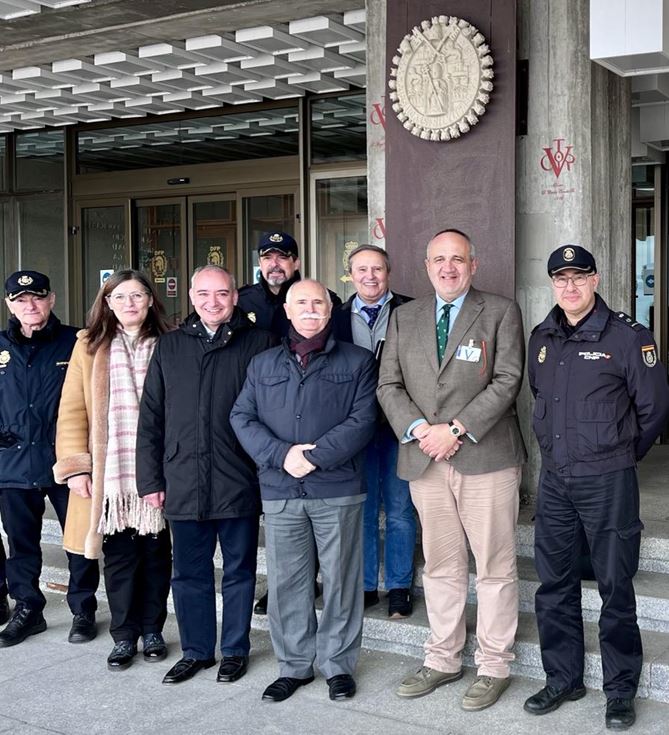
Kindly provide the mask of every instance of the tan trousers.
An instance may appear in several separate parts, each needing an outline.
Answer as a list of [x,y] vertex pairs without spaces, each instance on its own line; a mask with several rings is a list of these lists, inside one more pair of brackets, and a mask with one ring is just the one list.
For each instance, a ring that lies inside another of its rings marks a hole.
[[422,539],[425,562],[423,578],[430,633],[425,645],[425,665],[442,672],[460,671],[466,637],[465,608],[468,585],[468,541],[476,563],[476,587],[478,606],[476,663],[479,675],[508,677],[518,619],[518,580],[516,560],[515,534],[519,505],[520,466],[478,475],[461,475],[447,462],[432,463],[418,480],[410,482],[411,495],[422,525]]

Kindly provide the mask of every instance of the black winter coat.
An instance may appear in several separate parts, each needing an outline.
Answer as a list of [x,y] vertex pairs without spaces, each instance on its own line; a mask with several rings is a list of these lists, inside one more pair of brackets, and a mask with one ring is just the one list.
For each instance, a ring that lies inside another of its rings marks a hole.
[[241,448],[230,425],[229,413],[246,377],[247,367],[252,357],[276,344],[277,340],[268,332],[254,327],[240,309],[236,308],[229,323],[221,325],[213,338],[209,338],[196,313],[191,314],[179,328],[160,337],[150,363],[144,386],[140,410],[137,441],[137,485],[140,496],[165,490],[165,515],[170,520],[208,520],[252,516],[260,512],[258,483],[254,464]]
[[[239,306],[259,328],[265,329],[280,338],[287,336],[290,325],[283,306],[287,292],[292,284],[302,279],[298,270],[294,275],[292,279],[282,285],[278,294],[274,294],[270,289],[265,279],[261,275],[259,283],[246,285],[239,289]],[[328,289],[332,302],[333,308],[341,305],[341,300],[336,293]]]
[[71,353],[76,340],[77,329],[63,324],[52,313],[44,329],[34,332],[31,339],[24,338],[20,330],[20,324],[16,318],[10,317],[7,330],[0,332],[0,488],[45,488],[55,485],[52,469],[55,462],[55,438],[56,422],[62,387]]

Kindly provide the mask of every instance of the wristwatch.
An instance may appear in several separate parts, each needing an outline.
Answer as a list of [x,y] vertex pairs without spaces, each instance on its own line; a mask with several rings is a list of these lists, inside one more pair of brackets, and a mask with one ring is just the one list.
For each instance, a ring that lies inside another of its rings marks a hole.
[[451,434],[455,437],[456,437],[460,436],[462,432],[461,432],[460,428],[451,421],[452,422],[448,422],[449,430]]

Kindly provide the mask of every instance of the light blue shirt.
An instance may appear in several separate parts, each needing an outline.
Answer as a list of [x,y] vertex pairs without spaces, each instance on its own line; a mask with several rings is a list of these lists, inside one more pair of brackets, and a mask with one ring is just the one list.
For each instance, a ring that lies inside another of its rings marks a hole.
[[369,324],[370,318],[369,314],[361,308],[364,306],[371,307],[382,306],[393,297],[392,291],[387,291],[382,297],[381,299],[374,304],[366,304],[357,294],[352,304],[352,308],[354,312],[360,314],[365,320],[367,324]]
[[[443,307],[448,303],[452,304],[451,305],[448,335],[450,335],[455,321],[460,311],[468,291],[449,303],[435,293],[436,298],[435,313],[435,322],[438,323],[443,313]],[[401,440],[401,443],[408,443],[415,440],[412,432],[415,428],[424,423],[428,423],[426,419],[422,418],[414,421],[408,428]],[[468,432],[467,435],[473,441],[477,441]]]

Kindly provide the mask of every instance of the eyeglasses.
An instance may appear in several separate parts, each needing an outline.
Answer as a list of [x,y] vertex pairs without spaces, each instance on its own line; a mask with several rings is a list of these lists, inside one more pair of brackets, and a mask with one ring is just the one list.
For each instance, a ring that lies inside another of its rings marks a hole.
[[129,300],[133,303],[144,301],[149,296],[149,292],[134,292],[127,294],[120,293],[112,294],[107,296],[108,301],[119,306]]
[[574,286],[579,287],[584,286],[587,282],[588,278],[594,274],[578,274],[573,276],[557,275],[552,277],[552,281],[555,287],[559,289],[566,288],[570,280]]

